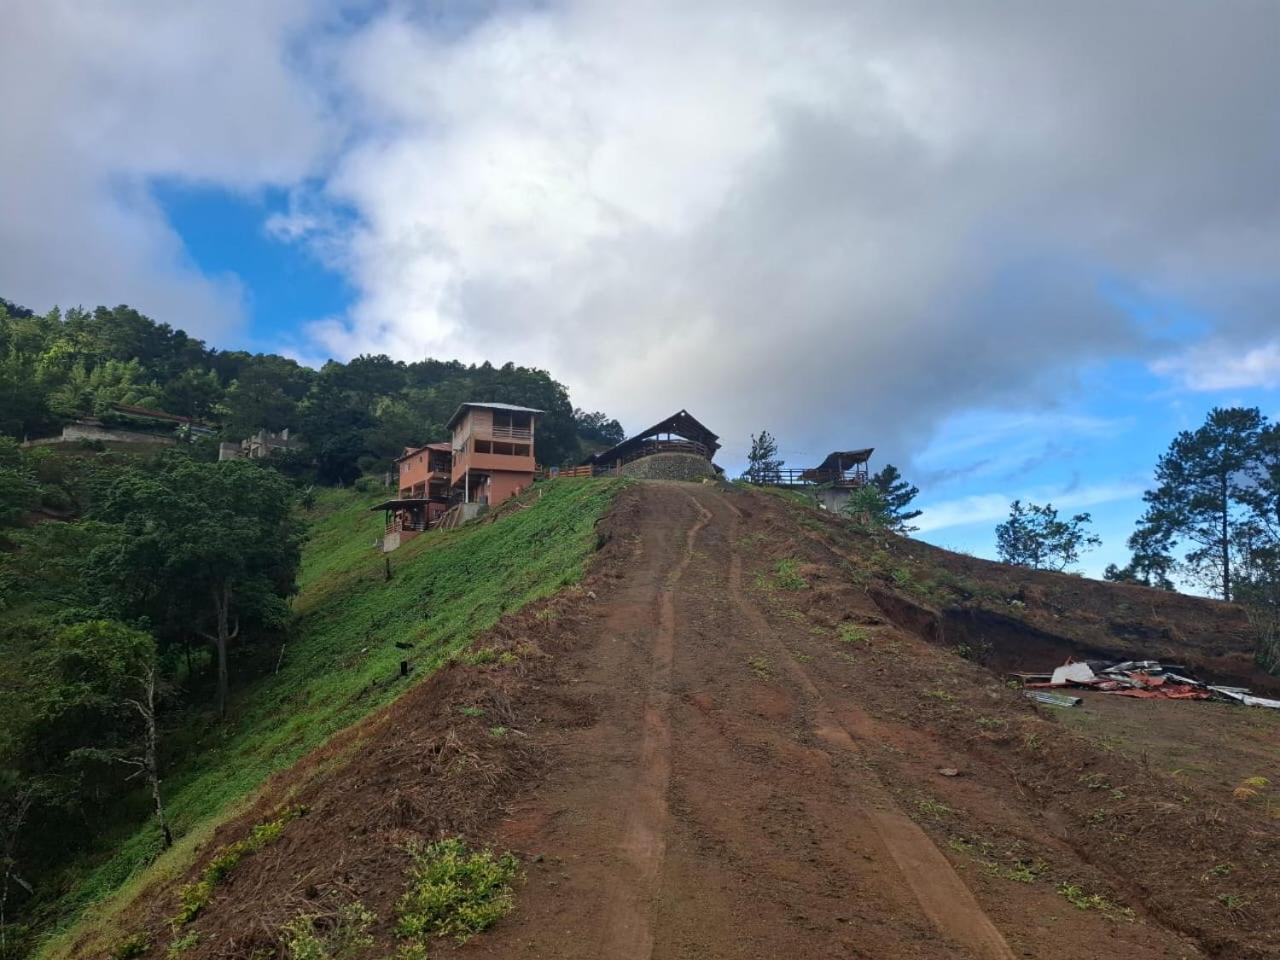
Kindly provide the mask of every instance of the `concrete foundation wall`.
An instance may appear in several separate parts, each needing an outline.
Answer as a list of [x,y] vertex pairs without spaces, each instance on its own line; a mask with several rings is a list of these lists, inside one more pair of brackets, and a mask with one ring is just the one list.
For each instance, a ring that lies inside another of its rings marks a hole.
[[849,500],[852,492],[850,488],[833,487],[816,491],[817,499],[820,507],[834,513],[840,513]]
[[116,429],[90,424],[70,424],[64,426],[60,437],[45,438],[29,441],[25,446],[38,446],[62,444],[86,440],[106,442],[163,445],[174,445],[178,441],[172,436]]

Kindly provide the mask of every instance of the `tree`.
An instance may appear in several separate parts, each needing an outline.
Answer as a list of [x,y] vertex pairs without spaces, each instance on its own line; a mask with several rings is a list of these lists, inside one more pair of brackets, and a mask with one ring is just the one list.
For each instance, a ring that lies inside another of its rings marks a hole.
[[0,957],[10,957],[8,937],[8,900],[13,883],[17,882],[29,891],[33,888],[17,874],[19,845],[36,792],[36,787],[33,782],[19,778],[8,771],[0,771]]
[[164,386],[162,393],[163,408],[168,412],[203,420],[210,416],[225,395],[217,375],[213,371],[192,368],[184,372]]
[[573,416],[579,438],[584,445],[595,448],[608,449],[622,442],[627,436],[618,420],[609,418],[604,412],[589,412],[574,408]]
[[326,484],[350,484],[360,475],[360,458],[368,451],[367,438],[376,423],[371,413],[360,405],[355,397],[340,389],[334,377],[325,377],[316,384],[301,407],[301,428],[307,445],[315,460],[318,478]]
[[1238,490],[1238,496],[1250,512],[1250,522],[1254,539],[1272,550],[1280,550],[1280,424],[1268,423],[1258,431],[1252,455],[1245,469],[1245,477]]
[[111,415],[115,403],[153,407],[218,423],[224,438],[237,441],[262,429],[293,429],[302,449],[275,464],[295,474],[310,473],[324,483],[349,484],[363,471],[385,469],[405,445],[444,439],[444,426],[461,402],[498,401],[542,410],[535,438],[535,455],[544,465],[577,462],[585,454],[623,440],[621,424],[600,412],[575,411],[566,389],[545,371],[528,367],[426,359],[409,364],[382,356],[360,356],[346,364],[330,361],[318,372],[281,356],[209,349],[199,341],[126,307],[59,310],[40,316],[6,302],[0,303],[0,433],[19,438],[52,436],[69,418]]
[[1257,518],[1259,503],[1253,492],[1258,478],[1249,474],[1256,467],[1265,422],[1257,408],[1214,408],[1197,431],[1180,431],[1156,465],[1157,487],[1143,494],[1148,508],[1139,522],[1139,530],[1150,542],[1163,544],[1170,556],[1181,540],[1192,544],[1184,559],[1190,572],[1210,582],[1222,599],[1232,599],[1233,543],[1247,521]]
[[1168,538],[1161,530],[1144,526],[1128,538],[1128,545],[1132,551],[1131,562],[1122,568],[1113,563],[1104,570],[1104,579],[1117,582],[1131,582],[1173,591],[1174,587],[1171,577],[1175,564],[1171,554]]
[[841,510],[844,515],[849,517],[862,527],[872,529],[892,528],[894,520],[889,505],[879,487],[873,483],[854,488]]
[[300,555],[298,528],[291,512],[296,499],[293,486],[275,471],[252,462],[198,463],[178,454],[168,459],[156,474],[127,470],[111,483],[92,513],[98,519],[115,525],[119,535],[92,553],[89,566],[115,591],[128,615],[146,616],[166,632],[198,635],[213,647],[217,665],[217,701],[219,714],[225,715],[228,689],[228,652],[246,624],[277,630],[288,617],[284,599],[294,591]]
[[921,510],[909,510],[908,507],[919,493],[918,487],[904,480],[895,466],[889,464],[870,478],[870,482],[879,492],[883,501],[886,519],[884,525],[900,533],[908,533],[917,529],[909,523],[922,514]]
[[146,665],[137,679],[137,696],[125,699],[125,703],[135,710],[142,722],[141,747],[140,755],[120,757],[121,762],[136,768],[135,776],[143,776],[148,784],[152,797],[156,817],[161,833],[164,850],[172,846],[173,836],[165,815],[161,792],[158,753],[157,701],[157,670],[154,660]]
[[76,417],[88,415],[101,416],[111,412],[114,404],[119,403],[153,407],[160,403],[160,392],[154,383],[146,381],[146,372],[136,359],[125,361],[112,359],[88,369],[82,361],[71,369],[65,382],[49,395],[49,407],[53,412],[65,417]]
[[225,392],[222,407],[223,422],[226,434],[234,438],[242,438],[262,429],[279,430],[286,427],[297,427],[299,418],[298,402],[287,393],[288,382],[280,376],[280,371],[269,365],[255,364],[243,372]]
[[22,450],[12,438],[0,437],[0,529],[18,524],[26,512],[36,506],[40,500],[40,485],[28,466]]
[[747,476],[753,484],[761,484],[777,482],[783,462],[778,456],[778,448],[775,440],[766,429],[757,436],[752,434],[748,462]]
[[1011,503],[1009,519],[996,527],[997,547],[1001,560],[1006,563],[1038,569],[1063,570],[1078,561],[1081,549],[1099,546],[1102,540],[1083,529],[1092,521],[1089,513],[1080,513],[1067,520],[1060,520],[1056,509],[1050,503],[1042,506],[1029,503],[1024,506],[1019,499]]

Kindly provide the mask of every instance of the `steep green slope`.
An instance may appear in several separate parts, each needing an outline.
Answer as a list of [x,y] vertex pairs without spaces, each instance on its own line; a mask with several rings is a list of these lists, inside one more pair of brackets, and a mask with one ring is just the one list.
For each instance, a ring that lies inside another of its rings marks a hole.
[[272,773],[285,767],[341,729],[403,693],[410,684],[398,679],[400,660],[411,660],[414,680],[423,679],[501,616],[578,580],[596,544],[594,527],[622,483],[615,480],[561,480],[539,485],[524,497],[524,505],[493,522],[418,537],[391,555],[392,579],[386,581],[383,557],[371,548],[381,529],[382,515],[368,511],[371,496],[338,490],[324,492],[309,517],[310,529],[291,634],[279,652],[279,667],[235,693],[230,719],[223,725],[208,716],[190,718],[182,732],[191,762],[167,772],[165,787],[170,818],[181,840],[163,856],[152,823],[121,838],[109,858],[69,880],[67,893],[50,912],[63,930],[43,946],[40,957],[61,958],[87,924],[110,929],[112,916],[147,875],[175,873],[189,863],[196,846]]

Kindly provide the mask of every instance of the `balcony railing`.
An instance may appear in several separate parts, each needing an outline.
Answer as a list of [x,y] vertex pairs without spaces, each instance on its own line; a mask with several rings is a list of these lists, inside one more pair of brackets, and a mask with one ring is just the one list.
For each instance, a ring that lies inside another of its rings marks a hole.
[[781,467],[775,469],[752,472],[748,471],[744,478],[750,483],[763,486],[800,487],[821,486],[828,486],[845,488],[862,486],[869,482],[865,467],[851,471],[825,470],[814,468],[793,468]]
[[493,425],[490,429],[490,436],[494,439],[521,440],[532,440],[532,429],[529,427],[507,426]]
[[385,531],[388,535],[399,532],[421,532],[428,529],[428,523],[424,521],[398,520],[392,520],[386,524]]

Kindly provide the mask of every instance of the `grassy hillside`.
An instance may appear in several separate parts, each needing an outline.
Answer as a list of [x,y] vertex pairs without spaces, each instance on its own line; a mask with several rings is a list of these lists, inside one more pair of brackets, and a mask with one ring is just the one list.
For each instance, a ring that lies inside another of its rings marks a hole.
[[369,512],[370,495],[340,490],[325,491],[307,519],[310,526],[292,632],[282,648],[267,652],[270,672],[235,693],[230,718],[224,725],[207,716],[185,718],[179,735],[200,749],[184,751],[193,761],[166,772],[165,787],[170,817],[181,840],[162,857],[153,824],[118,838],[112,856],[67,880],[68,892],[51,912],[61,928],[41,949],[42,958],[61,958],[85,924],[99,926],[108,937],[112,917],[146,876],[177,873],[189,863],[199,843],[272,773],[286,767],[334,733],[403,693],[411,684],[398,679],[400,660],[411,660],[414,680],[422,680],[505,613],[579,580],[596,544],[594,526],[621,484],[613,480],[563,480],[541,485],[525,497],[526,506],[495,521],[417,537],[391,555],[393,576],[386,582],[383,557],[370,548],[381,531],[382,514]]

